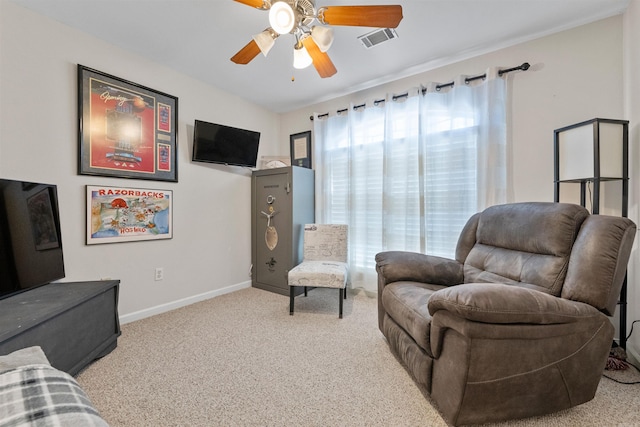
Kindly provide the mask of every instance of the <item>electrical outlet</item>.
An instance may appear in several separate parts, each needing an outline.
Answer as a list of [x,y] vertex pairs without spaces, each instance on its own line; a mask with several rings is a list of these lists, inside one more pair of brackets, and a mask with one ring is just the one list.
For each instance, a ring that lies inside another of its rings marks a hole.
[[159,281],[163,280],[164,276],[164,273],[163,268],[160,267],[155,269],[155,281]]

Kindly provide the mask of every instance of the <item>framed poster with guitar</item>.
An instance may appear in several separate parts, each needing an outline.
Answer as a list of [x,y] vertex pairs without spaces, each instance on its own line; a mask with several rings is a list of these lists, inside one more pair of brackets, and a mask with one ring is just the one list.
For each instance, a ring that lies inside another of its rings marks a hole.
[[78,64],[79,159],[78,174],[95,175],[177,182],[177,135],[178,99],[170,95]]

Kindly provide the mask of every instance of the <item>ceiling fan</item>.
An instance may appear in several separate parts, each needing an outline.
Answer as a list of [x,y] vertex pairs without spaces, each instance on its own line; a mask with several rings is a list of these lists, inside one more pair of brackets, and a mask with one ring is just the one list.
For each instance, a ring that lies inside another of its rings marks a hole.
[[[316,9],[314,0],[234,0],[240,3],[262,10],[268,10],[270,27],[255,35],[250,42],[236,53],[230,60],[237,64],[247,64],[261,52],[266,56],[275,43],[276,39],[281,35],[291,33],[297,38],[294,47],[294,68],[304,68],[313,64],[321,78],[332,77],[337,71],[327,52],[333,41],[333,29],[323,25],[376,27],[383,28],[396,28],[402,19],[402,7],[398,5],[352,6],[327,6]],[[312,25],[316,21],[321,25]]]

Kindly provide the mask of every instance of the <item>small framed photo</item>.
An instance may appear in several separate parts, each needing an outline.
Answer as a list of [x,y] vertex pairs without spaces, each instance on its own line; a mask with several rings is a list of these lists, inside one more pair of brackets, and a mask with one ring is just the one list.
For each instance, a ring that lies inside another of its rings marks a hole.
[[86,192],[87,204],[86,245],[150,240],[171,239],[173,235],[172,217],[173,199],[172,190],[163,190],[98,186],[86,186]]
[[291,166],[298,166],[308,168],[312,168],[311,136],[311,131],[302,132],[290,135]]
[[82,66],[78,65],[79,164],[78,173],[82,175],[95,175],[177,182],[177,136],[178,98],[129,81]]
[[58,231],[54,217],[53,207],[50,193],[47,187],[29,198],[27,201],[27,206],[29,214],[29,218],[35,242],[36,250],[41,251],[60,247],[60,240]]

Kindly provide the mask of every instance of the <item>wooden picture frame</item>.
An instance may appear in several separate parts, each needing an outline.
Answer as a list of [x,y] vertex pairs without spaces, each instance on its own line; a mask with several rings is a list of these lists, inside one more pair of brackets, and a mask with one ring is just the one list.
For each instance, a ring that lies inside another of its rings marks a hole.
[[86,245],[94,244],[169,239],[173,238],[173,191],[167,190],[145,189],[86,185]]
[[93,175],[177,182],[177,132],[178,98],[149,88],[78,64],[79,163],[77,172],[82,175]]
[[290,135],[290,143],[291,165],[308,168],[312,168],[311,136],[311,130]]

